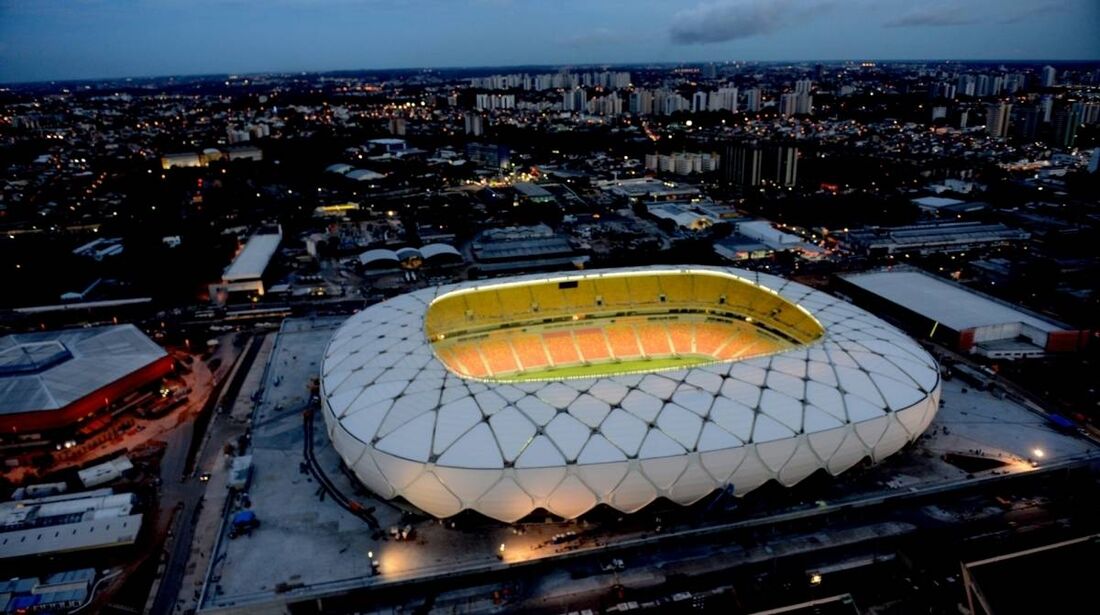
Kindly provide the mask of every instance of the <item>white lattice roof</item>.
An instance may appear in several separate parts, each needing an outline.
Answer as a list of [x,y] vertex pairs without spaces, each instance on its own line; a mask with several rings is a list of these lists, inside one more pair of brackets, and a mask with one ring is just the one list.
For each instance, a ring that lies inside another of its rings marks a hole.
[[[565,517],[575,517],[601,502],[631,512],[660,496],[687,504],[730,482],[740,495],[772,478],[790,486],[820,468],[837,474],[868,455],[876,460],[896,451],[924,431],[938,407],[939,375],[935,361],[914,341],[868,312],[809,287],[770,275],[740,270],[692,267],[738,275],[774,291],[811,313],[826,330],[822,340],[769,356],[655,373],[512,383],[483,382],[455,375],[436,358],[423,330],[427,306],[438,296],[459,289],[502,283],[497,280],[424,289],[377,304],[351,317],[334,335],[326,351],[322,371],[325,418],[336,449],[364,483],[384,497],[402,496],[433,515],[448,516],[468,507],[509,522],[542,507]],[[549,274],[505,280],[565,279],[611,272]],[[656,267],[630,271],[672,274],[676,268]]]

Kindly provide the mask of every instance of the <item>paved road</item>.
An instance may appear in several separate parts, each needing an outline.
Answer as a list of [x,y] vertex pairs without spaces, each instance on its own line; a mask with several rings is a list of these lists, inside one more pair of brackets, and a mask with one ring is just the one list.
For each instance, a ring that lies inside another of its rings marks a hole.
[[[184,478],[187,452],[194,437],[204,438],[205,433],[194,433],[194,422],[190,421],[173,432],[171,441],[162,464],[162,485],[161,502],[162,510],[168,511],[174,506],[182,506],[180,514],[167,548],[167,564],[150,611],[158,615],[174,612],[194,540],[195,523],[205,496],[207,484],[195,478]],[[222,414],[214,413],[207,430],[214,445],[205,446],[200,453],[195,468],[210,468],[221,454],[221,445],[232,426],[228,425]],[[259,347],[258,340],[253,340],[243,353],[235,372],[228,376],[230,380],[218,393],[213,408],[221,407],[225,399],[232,399],[251,367]]]

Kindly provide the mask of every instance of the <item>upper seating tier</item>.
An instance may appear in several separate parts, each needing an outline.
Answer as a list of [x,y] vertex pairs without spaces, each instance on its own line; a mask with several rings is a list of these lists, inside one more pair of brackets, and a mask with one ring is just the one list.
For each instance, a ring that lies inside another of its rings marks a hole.
[[505,378],[538,371],[592,366],[594,373],[607,371],[607,364],[637,363],[661,358],[663,364],[689,357],[698,362],[738,360],[813,342],[825,333],[814,317],[774,292],[738,276],[710,270],[622,272],[545,279],[473,287],[439,296],[427,309],[424,332],[447,367],[461,376],[483,379]]

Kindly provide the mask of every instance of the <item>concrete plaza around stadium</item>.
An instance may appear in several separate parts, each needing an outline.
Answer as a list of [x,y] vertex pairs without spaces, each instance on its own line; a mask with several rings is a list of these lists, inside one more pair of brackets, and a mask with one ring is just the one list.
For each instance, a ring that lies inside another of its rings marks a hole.
[[[520,560],[551,557],[576,550],[579,545],[556,545],[550,540],[555,534],[586,528],[586,516],[577,521],[543,523],[541,517],[517,534],[512,526],[487,521],[472,531],[455,530],[424,516],[414,523],[417,539],[407,542],[374,539],[368,525],[327,497],[319,497],[317,481],[299,471],[303,448],[303,411],[309,399],[308,382],[317,375],[324,347],[343,318],[287,319],[277,338],[262,398],[253,419],[255,473],[250,491],[253,507],[264,525],[250,536],[228,541],[223,532],[208,580],[201,609],[216,611],[271,612],[276,604],[336,594],[359,588],[483,567],[503,567]],[[828,481],[828,496],[803,484],[792,488],[794,499],[806,491],[805,501],[777,507],[764,492],[752,493],[741,500],[739,509],[707,517],[703,527],[745,522],[801,512],[809,514],[866,499],[906,495],[968,483],[967,472],[940,459],[941,453],[979,451],[1007,462],[999,468],[975,473],[975,480],[998,480],[1003,474],[1033,471],[1027,460],[1039,448],[1044,454],[1040,468],[1098,454],[1100,447],[1077,435],[1057,432],[1039,415],[1013,401],[973,390],[963,393],[964,383],[949,381],[943,385],[944,406],[920,441],[871,469],[855,469]],[[399,523],[402,511],[388,501],[375,499],[339,469],[340,461],[323,429],[314,430],[316,457],[337,487],[365,505],[375,507],[374,514],[384,530]],[[654,516],[644,510],[618,523],[599,524],[596,513],[587,527],[598,531],[597,540],[610,545],[653,537]],[[697,525],[708,498],[690,508],[661,509],[664,537]],[[367,552],[380,561],[380,574],[372,577]],[[500,544],[506,545],[503,563],[497,559]]]

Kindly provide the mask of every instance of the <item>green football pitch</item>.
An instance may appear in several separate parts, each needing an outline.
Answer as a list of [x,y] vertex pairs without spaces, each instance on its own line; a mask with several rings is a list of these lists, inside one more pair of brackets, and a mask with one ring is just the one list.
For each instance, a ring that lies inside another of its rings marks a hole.
[[714,363],[714,357],[708,356],[689,355],[683,356],[647,359],[625,360],[616,360],[592,364],[575,365],[563,367],[555,367],[539,370],[530,370],[515,374],[490,378],[498,382],[513,382],[536,381],[569,378],[596,378],[633,373],[657,371],[691,367],[703,363]]

